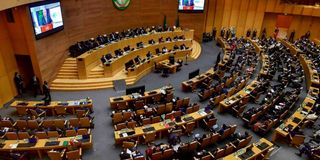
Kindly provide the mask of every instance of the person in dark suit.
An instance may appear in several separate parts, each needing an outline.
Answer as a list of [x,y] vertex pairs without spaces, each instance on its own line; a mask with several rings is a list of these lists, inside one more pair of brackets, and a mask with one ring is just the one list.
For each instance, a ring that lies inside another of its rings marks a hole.
[[214,68],[218,68],[217,67],[220,61],[221,57],[221,52],[219,52],[218,56],[217,54],[216,62]]
[[32,83],[32,87],[34,92],[34,97],[37,97],[38,91],[39,89],[40,91],[40,85],[39,80],[35,74],[32,78],[31,83]]
[[216,35],[217,32],[216,27],[214,27],[212,33],[213,39],[215,39]]
[[48,12],[47,14],[48,10],[42,10],[42,17],[41,15],[41,11],[38,11],[38,14],[40,15],[38,15],[40,19],[39,21],[40,25],[39,23],[40,26],[45,25],[52,23],[52,20],[49,13]]
[[17,90],[19,96],[21,96],[23,91],[23,81],[20,74],[17,72],[15,72],[14,80]]
[[295,30],[293,30],[290,35],[289,40],[289,42],[293,43],[295,34]]
[[43,91],[43,92],[45,96],[42,100],[44,100],[50,102],[51,100],[50,88],[47,82],[48,81],[44,81],[44,83],[42,87]]

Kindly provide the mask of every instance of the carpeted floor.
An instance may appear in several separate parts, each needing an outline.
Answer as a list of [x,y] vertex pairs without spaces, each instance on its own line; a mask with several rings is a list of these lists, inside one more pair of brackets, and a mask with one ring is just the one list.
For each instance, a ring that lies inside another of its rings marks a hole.
[[[114,145],[114,132],[110,116],[111,111],[109,105],[109,97],[122,95],[125,93],[118,93],[111,89],[103,89],[103,90],[68,92],[52,92],[52,100],[64,100],[77,99],[87,97],[91,97],[94,102],[94,121],[95,127],[93,130],[93,140],[94,144],[92,149],[84,151],[83,159],[107,160],[114,160],[119,159],[120,148]],[[202,54],[196,61],[188,62],[190,65],[184,65],[181,71],[175,74],[171,74],[168,78],[162,78],[159,74],[151,73],[139,80],[136,85],[145,85],[147,90],[155,89],[170,84],[174,86],[175,90],[175,96],[184,97],[191,97],[191,103],[199,101],[197,94],[189,92],[188,94],[181,91],[181,82],[187,80],[189,72],[200,68],[200,73],[204,72],[214,65],[217,54],[222,50],[220,48],[216,47],[215,42],[211,42],[202,44]],[[243,132],[246,130],[254,136],[252,143],[257,141],[262,138],[249,130],[244,128],[242,120],[238,119],[227,113],[225,114],[218,114],[216,108],[214,111],[218,120],[217,124],[237,124],[237,132]],[[277,144],[281,147],[276,153],[272,155],[271,159],[284,160],[284,159],[297,160],[302,159],[294,154],[297,150],[285,144]],[[14,115],[14,110],[5,106],[0,112],[1,116],[6,116],[10,115],[16,118],[19,118]],[[306,94],[305,91],[300,95],[300,99],[296,106],[302,102]],[[200,133],[200,136],[205,131],[201,129],[196,129],[193,134]],[[191,139],[191,137],[182,136],[182,141],[187,141]],[[25,94],[23,99],[30,100],[35,99]],[[137,146],[143,153],[146,147],[147,146]],[[208,100],[203,102],[199,102],[203,108],[208,102]],[[271,140],[272,132],[264,136],[270,140]],[[156,143],[166,141],[166,139],[156,140]],[[42,99],[39,95],[36,99]]]

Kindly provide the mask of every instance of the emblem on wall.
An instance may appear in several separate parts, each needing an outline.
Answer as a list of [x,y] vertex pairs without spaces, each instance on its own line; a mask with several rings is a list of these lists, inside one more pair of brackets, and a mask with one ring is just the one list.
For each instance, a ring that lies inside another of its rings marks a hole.
[[124,10],[129,6],[130,2],[130,0],[112,0],[115,7],[120,10]]

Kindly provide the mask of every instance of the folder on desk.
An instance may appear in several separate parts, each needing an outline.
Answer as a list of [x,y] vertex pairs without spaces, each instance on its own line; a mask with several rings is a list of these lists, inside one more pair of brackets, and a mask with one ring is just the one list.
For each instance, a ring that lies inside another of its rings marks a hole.
[[55,146],[60,144],[60,141],[49,141],[51,142],[47,142],[46,141],[45,146]]
[[143,132],[148,132],[155,131],[155,128],[153,127],[147,127],[143,129]]
[[121,98],[114,98],[113,101],[120,101],[124,99],[120,97]]
[[182,119],[185,121],[190,121],[194,119],[193,117],[186,117]]
[[263,150],[269,146],[267,143],[263,142],[260,144],[256,146],[261,150]]

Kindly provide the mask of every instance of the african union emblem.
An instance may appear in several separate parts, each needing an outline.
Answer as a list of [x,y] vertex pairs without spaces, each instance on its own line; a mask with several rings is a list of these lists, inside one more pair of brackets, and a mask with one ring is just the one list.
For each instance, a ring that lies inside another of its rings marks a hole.
[[113,2],[116,8],[120,10],[124,10],[125,9],[129,6],[130,2],[130,0],[113,0]]

